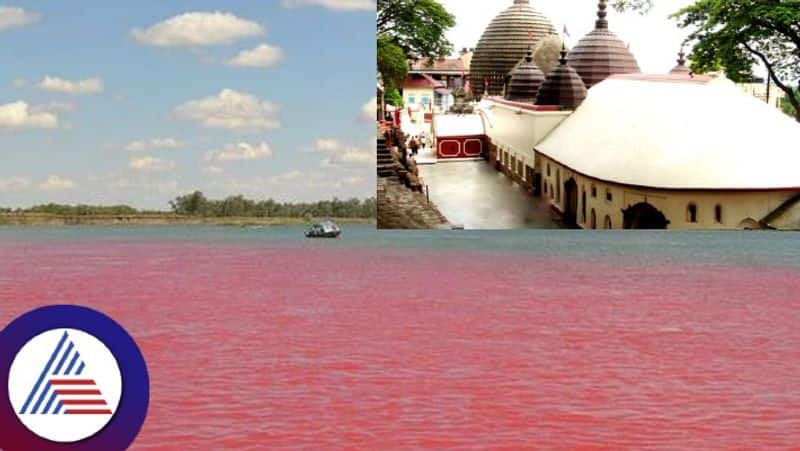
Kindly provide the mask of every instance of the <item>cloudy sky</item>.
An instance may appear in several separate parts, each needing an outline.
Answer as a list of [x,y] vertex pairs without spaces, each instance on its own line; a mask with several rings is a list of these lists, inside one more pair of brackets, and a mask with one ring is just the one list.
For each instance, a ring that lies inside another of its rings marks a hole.
[[[667,16],[687,5],[692,4],[694,0],[656,0],[654,9],[647,15],[643,16],[637,13],[619,14],[610,7],[608,17],[610,30],[628,44],[636,57],[643,72],[654,73],[663,73],[674,67],[681,44],[688,33],[684,30],[677,27],[676,22]],[[457,26],[447,35],[457,49],[476,46],[482,32],[496,15],[513,4],[513,0],[482,0],[478,8],[474,2],[460,0],[439,0],[445,7],[456,16]],[[598,0],[531,0],[530,5],[550,18],[559,33],[566,26],[570,35],[567,39],[567,45],[575,46],[578,40],[593,29],[596,16]]]
[[12,0],[11,4],[0,4],[0,58],[4,69],[0,75],[0,207],[52,202],[83,203],[125,203],[139,207],[165,209],[170,198],[198,188],[214,198],[239,193],[253,197],[298,200],[374,196],[374,60],[374,0],[142,0],[114,1],[86,0],[60,1]]

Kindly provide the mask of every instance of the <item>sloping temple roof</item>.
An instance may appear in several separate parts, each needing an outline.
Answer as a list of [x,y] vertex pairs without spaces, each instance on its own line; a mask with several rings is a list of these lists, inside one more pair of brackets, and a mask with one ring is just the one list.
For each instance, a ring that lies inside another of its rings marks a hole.
[[580,107],[536,147],[537,151],[581,173],[597,179],[623,184],[670,189],[729,189],[734,190],[800,188],[800,124],[763,102],[741,91],[729,80],[722,78],[675,76],[616,75],[593,87]]

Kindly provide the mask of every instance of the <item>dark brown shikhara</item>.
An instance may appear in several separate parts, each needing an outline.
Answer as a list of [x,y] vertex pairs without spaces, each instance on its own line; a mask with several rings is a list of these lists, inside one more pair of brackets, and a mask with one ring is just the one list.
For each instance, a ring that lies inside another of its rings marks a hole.
[[562,49],[561,55],[560,64],[548,74],[544,83],[540,86],[536,102],[537,105],[551,105],[560,106],[566,109],[574,109],[581,104],[588,94],[586,86],[576,71],[567,64],[567,54],[566,49]]
[[606,10],[607,6],[605,0],[601,0],[599,5],[598,16],[595,29],[580,40],[576,47],[569,52],[568,64],[576,70],[585,84],[587,89],[604,80],[613,74],[639,73],[640,69],[636,60],[626,44],[621,41],[615,34],[609,31]]
[[545,79],[545,75],[533,61],[532,49],[529,49],[524,59],[511,72],[506,94],[506,100],[529,103],[534,103],[541,85]]

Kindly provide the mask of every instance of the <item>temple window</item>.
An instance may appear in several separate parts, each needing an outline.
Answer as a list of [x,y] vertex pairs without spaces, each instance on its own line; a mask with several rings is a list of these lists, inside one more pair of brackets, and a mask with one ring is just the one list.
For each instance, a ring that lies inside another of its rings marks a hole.
[[715,206],[715,219],[716,223],[721,224],[723,223],[723,219],[722,206],[718,204],[718,205]]
[[613,195],[610,190],[607,189],[606,192],[606,201],[608,202],[612,202],[613,200]]
[[561,184],[560,169],[557,169],[556,174],[556,202],[560,203],[561,201]]
[[410,104],[414,104],[416,103],[416,99],[415,96],[409,96],[408,99],[408,103]]
[[686,220],[690,223],[697,223],[697,205],[693,203],[690,203],[687,207]]
[[581,207],[582,217],[582,223],[585,223],[587,218],[586,194],[586,192],[585,187],[583,187],[582,190],[581,202],[582,208]]
[[597,188],[595,186],[591,186],[591,197],[593,198],[597,198]]
[[544,193],[547,194],[548,192],[548,188],[547,184],[544,184],[543,190],[544,188]]
[[551,175],[551,168],[549,162],[547,165],[547,176],[550,177]]

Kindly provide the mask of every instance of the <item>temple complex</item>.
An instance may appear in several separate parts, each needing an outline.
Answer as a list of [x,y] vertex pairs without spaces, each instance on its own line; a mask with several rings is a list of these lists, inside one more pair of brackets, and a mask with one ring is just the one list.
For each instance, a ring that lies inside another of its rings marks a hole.
[[[721,74],[696,75],[688,68],[685,51],[681,50],[676,66],[667,74],[643,74],[628,47],[610,30],[606,0],[600,0],[595,28],[570,51],[563,47],[557,66],[544,75],[530,56],[535,41],[555,32],[549,20],[533,9],[528,0],[514,0],[513,5],[494,19],[479,40],[472,63],[472,83],[485,94],[470,110],[460,105],[456,113],[433,115],[436,155],[443,166],[435,171],[436,180],[452,180],[442,176],[452,160],[478,159],[473,164],[490,165],[531,194],[531,202],[546,202],[563,224],[584,229],[705,229],[800,228],[800,141],[800,125],[771,106],[746,93]],[[457,186],[429,186],[432,191],[480,191],[482,182],[459,176]],[[497,210],[503,210],[503,198],[496,198]],[[463,174],[483,174],[483,171],[468,171]],[[464,201],[458,208],[470,209]]]

